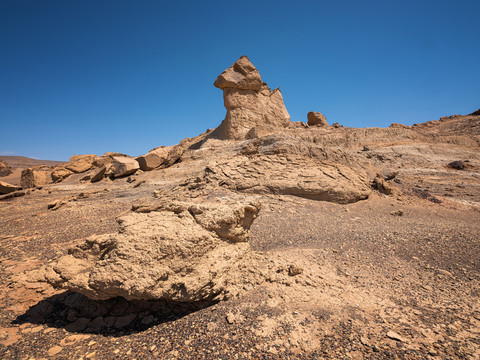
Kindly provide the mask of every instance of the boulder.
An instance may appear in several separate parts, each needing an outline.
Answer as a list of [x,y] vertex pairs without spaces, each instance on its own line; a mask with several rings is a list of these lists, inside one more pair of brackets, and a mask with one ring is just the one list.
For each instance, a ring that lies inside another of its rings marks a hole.
[[100,167],[99,167],[91,177],[90,180],[92,182],[97,182],[103,179],[107,169],[105,165],[104,165]]
[[7,182],[0,181],[0,194],[6,194],[19,190],[21,190],[21,187],[7,183]]
[[214,130],[209,136],[222,139],[244,140],[251,129],[258,125],[275,129],[284,128],[289,125],[290,117],[283,102],[283,98],[279,89],[271,90],[261,79],[259,72],[246,56],[243,56],[229,68],[224,71],[216,80],[214,85],[223,90],[224,100],[224,104],[227,110],[227,114],[221,125]]
[[2,177],[10,175],[12,172],[12,170],[10,166],[3,161],[0,161],[0,177]]
[[145,171],[149,171],[154,169],[162,165],[168,156],[168,151],[165,147],[161,147],[153,150],[144,155],[139,156],[134,160],[137,160],[139,164],[141,170]]
[[95,166],[94,164],[98,157],[97,155],[86,154],[84,155],[75,155],[70,158],[69,162],[63,165],[64,167],[74,173],[81,173],[89,170]]
[[248,286],[260,284],[268,278],[277,277],[280,271],[277,262],[266,255],[252,251],[249,244],[250,227],[260,209],[260,203],[245,201],[234,201],[226,203],[167,202],[162,204],[133,207],[133,211],[119,218],[119,229],[117,233],[90,237],[75,247],[70,249],[69,253],[45,268],[44,278],[54,286],[81,293],[93,299],[102,300],[120,296],[129,300],[138,299],[163,299],[172,301],[187,302],[207,300],[223,300],[238,295]]
[[35,187],[47,184],[52,182],[52,176],[51,178],[52,171],[50,167],[42,165],[30,168],[29,168],[22,171],[20,184],[23,189]]
[[51,175],[53,182],[58,182],[62,181],[73,173],[73,171],[67,169],[62,165],[61,165],[54,168]]
[[122,177],[134,174],[140,167],[138,162],[134,159],[130,157],[120,156],[112,156],[112,162],[110,168],[106,172],[107,175],[113,175],[115,178]]
[[324,115],[319,112],[314,112],[312,111],[307,114],[308,125],[311,126],[317,126],[324,127],[328,126],[328,124]]

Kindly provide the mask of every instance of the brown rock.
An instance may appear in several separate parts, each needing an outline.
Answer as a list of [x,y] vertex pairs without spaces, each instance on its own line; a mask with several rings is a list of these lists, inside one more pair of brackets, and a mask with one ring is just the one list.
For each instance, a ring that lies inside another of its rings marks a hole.
[[[248,243],[250,227],[260,208],[258,203],[239,203],[236,201],[227,203],[197,203],[175,202],[162,204],[144,211],[139,209],[119,218],[120,228],[118,233],[90,237],[83,243],[70,250],[68,255],[62,257],[45,271],[45,277],[52,285],[81,293],[93,299],[105,299],[121,296],[127,299],[164,299],[178,301],[219,300],[233,296],[243,291],[245,284],[257,284],[263,282],[268,274],[277,273],[275,262],[258,253],[252,252]],[[261,272],[250,269],[262,268]]]
[[52,174],[51,168],[47,166],[40,165],[40,166],[33,167],[22,171],[21,176],[21,180],[20,184],[23,189],[41,186],[52,182],[51,174]]
[[0,194],[6,194],[19,190],[21,190],[21,187],[7,183],[7,182],[0,181]]
[[53,182],[59,182],[63,180],[72,174],[73,174],[73,171],[69,170],[62,165],[61,165],[54,168],[51,175]]
[[107,169],[105,165],[104,165],[99,168],[98,169],[94,174],[92,174],[90,181],[93,182],[97,182],[103,179]]
[[131,175],[135,173],[140,167],[138,162],[134,159],[130,157],[120,156],[114,156],[112,159],[112,163],[111,168],[106,173],[111,174],[116,178]]
[[224,91],[224,104],[227,110],[226,117],[220,126],[214,131],[209,136],[221,139],[230,139],[239,140],[246,139],[249,131],[257,125],[261,125],[275,129],[287,127],[290,121],[290,117],[284,105],[282,96],[278,88],[271,92],[266,83],[262,82],[259,72],[249,60],[246,56],[242,56],[239,60],[221,74],[213,84]]
[[141,170],[146,171],[152,170],[162,165],[168,156],[168,150],[162,146],[161,148],[157,148],[151,151],[144,155],[139,156],[134,160],[137,160],[139,164]]
[[65,168],[73,172],[74,173],[81,173],[91,169],[91,168],[95,166],[94,164],[98,157],[97,155],[86,154],[84,155],[75,155],[71,157],[69,162],[63,165]]
[[0,161],[0,177],[2,177],[10,175],[12,172],[12,170],[10,166],[3,161]]
[[328,126],[328,124],[324,115],[319,112],[314,112],[312,111],[307,114],[308,125],[311,126],[318,126],[323,127]]
[[384,194],[389,195],[394,195],[395,193],[395,188],[391,184],[386,181],[382,173],[377,173],[377,174],[373,181],[373,186],[379,191]]

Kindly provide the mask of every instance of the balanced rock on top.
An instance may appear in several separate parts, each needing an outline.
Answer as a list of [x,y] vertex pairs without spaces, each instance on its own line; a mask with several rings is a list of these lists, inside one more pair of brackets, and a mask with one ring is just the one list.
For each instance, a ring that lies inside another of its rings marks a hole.
[[221,124],[210,136],[220,139],[242,140],[250,138],[257,132],[251,129],[259,128],[263,134],[268,133],[269,128],[272,132],[276,129],[288,126],[290,118],[283,102],[283,98],[279,89],[271,91],[267,84],[263,82],[259,72],[246,56],[242,56],[229,68],[224,71],[215,81],[214,86],[223,90],[224,100],[224,104],[227,110],[226,116]]

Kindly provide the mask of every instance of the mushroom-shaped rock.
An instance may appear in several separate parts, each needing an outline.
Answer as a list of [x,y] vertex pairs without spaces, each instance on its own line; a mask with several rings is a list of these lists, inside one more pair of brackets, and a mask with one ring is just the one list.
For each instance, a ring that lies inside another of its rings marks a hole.
[[328,126],[328,124],[324,115],[319,112],[316,112],[312,111],[307,114],[308,125],[311,126],[319,126],[323,127]]
[[243,56],[220,75],[216,80],[214,85],[223,90],[224,102],[227,112],[225,119],[221,124],[210,136],[221,139],[243,140],[251,137],[250,129],[257,127],[274,129],[288,127],[290,117],[283,102],[283,98],[278,88],[272,91],[266,85],[262,80],[259,72],[246,56]]

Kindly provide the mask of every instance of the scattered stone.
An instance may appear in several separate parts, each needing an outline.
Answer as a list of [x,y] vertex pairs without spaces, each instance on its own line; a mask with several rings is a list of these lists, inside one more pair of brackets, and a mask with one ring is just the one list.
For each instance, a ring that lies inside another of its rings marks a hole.
[[59,346],[55,346],[51,347],[48,351],[48,355],[52,356],[56,354],[57,354],[63,350],[63,348]]
[[465,162],[461,161],[454,161],[450,163],[449,162],[448,167],[449,167],[456,170],[464,170],[467,166],[467,164]]
[[391,212],[390,213],[391,215],[396,216],[403,216],[404,212],[403,210],[399,209]]
[[235,322],[235,315],[231,312],[226,315],[226,319],[227,323],[232,324]]
[[303,268],[297,266],[292,264],[293,265],[289,265],[288,270],[289,277],[290,276],[295,276],[303,273]]
[[319,112],[316,112],[312,111],[307,114],[308,125],[310,126],[314,126],[327,127],[328,125],[327,121],[325,116]]
[[364,145],[362,149],[362,151],[370,151],[370,147],[368,145]]
[[393,340],[395,340],[401,342],[405,342],[405,339],[400,335],[393,331],[388,331],[387,333],[387,337]]
[[340,128],[344,126],[342,125],[341,125],[337,122],[336,122],[332,124],[332,127],[335,128]]
[[21,190],[21,187],[7,183],[7,182],[0,181],[0,194],[7,194],[11,193],[15,191]]

